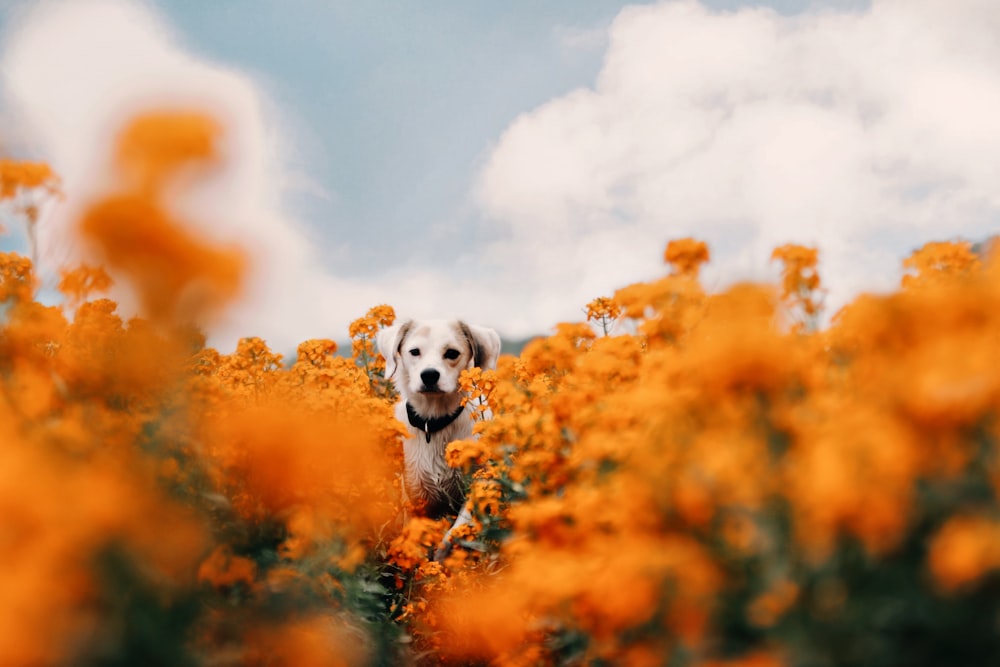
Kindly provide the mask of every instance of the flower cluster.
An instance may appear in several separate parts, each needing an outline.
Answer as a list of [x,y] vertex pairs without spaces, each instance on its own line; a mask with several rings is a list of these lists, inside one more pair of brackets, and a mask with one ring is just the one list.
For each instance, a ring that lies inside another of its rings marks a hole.
[[587,304],[586,309],[587,320],[592,323],[599,325],[604,335],[608,335],[614,323],[622,315],[622,307],[615,301],[607,297],[600,297]]
[[365,317],[354,320],[349,327],[349,334],[352,340],[352,356],[358,366],[362,368],[369,379],[371,389],[376,395],[391,397],[394,391],[391,382],[385,376],[386,361],[376,351],[376,336],[381,329],[391,326],[395,320],[395,310],[389,305],[379,305],[370,309]]
[[[388,620],[389,591],[383,587],[383,565],[399,505],[400,426],[387,400],[373,394],[363,369],[336,355],[332,341],[305,341],[290,364],[258,338],[244,338],[231,355],[206,348],[199,330],[239,290],[244,253],[201,238],[168,211],[167,197],[217,157],[218,124],[200,114],[172,112],[137,117],[122,130],[117,151],[117,189],[82,212],[79,227],[104,263],[64,270],[58,287],[66,297],[63,306],[41,305],[31,261],[14,254],[0,254],[0,415],[3,428],[0,540],[9,556],[0,576],[5,605],[0,622],[0,659],[5,665],[142,664],[153,658],[163,664],[362,664],[375,656],[402,655],[401,632]],[[3,196],[48,186],[50,171],[30,165],[16,169],[3,162]],[[139,296],[145,317],[123,321],[114,302],[99,296],[111,286],[111,276],[130,285]]]
[[[61,196],[58,178],[46,163],[18,161],[0,158],[0,221],[5,215],[23,219],[30,240],[34,242],[36,224],[38,219],[40,204],[49,198]],[[5,227],[0,225],[0,232],[5,231]]]
[[[932,244],[913,254],[901,293],[861,298],[837,314],[831,327],[783,327],[783,321],[819,314],[817,253],[810,249],[787,245],[774,253],[785,265],[784,293],[765,285],[736,285],[716,295],[702,292],[691,267],[701,252],[667,252],[680,266],[660,281],[623,288],[614,296],[638,334],[597,338],[575,325],[561,325],[554,335],[528,344],[518,359],[503,359],[490,401],[495,417],[479,426],[480,440],[449,447],[451,465],[489,470],[489,495],[473,480],[469,499],[479,530],[476,559],[448,560],[429,613],[445,621],[441,652],[452,661],[484,660],[494,664],[769,665],[832,662],[892,665],[919,654],[927,665],[956,656],[959,664],[977,664],[1000,651],[990,625],[975,619],[992,613],[991,595],[1000,579],[996,421],[1000,389],[990,370],[999,362],[996,343],[999,263],[972,253],[968,244]],[[957,649],[948,637],[962,631],[967,643]]]
[[[469,521],[450,533],[451,553],[432,560],[452,520],[408,516],[401,485],[403,427],[374,340],[396,317],[391,307],[378,305],[351,325],[352,357],[339,356],[333,340],[305,340],[289,358],[249,335],[228,355],[207,347],[199,330],[240,288],[245,254],[195,235],[170,212],[168,196],[217,162],[220,125],[197,113],[171,112],[142,115],[124,128],[115,154],[118,189],[83,211],[79,225],[104,262],[62,272],[63,306],[42,305],[30,259],[0,253],[0,542],[7,558],[0,572],[0,658],[4,665],[130,664],[247,665],[594,665],[724,667],[848,664],[876,665],[992,664],[1000,660],[995,604],[1000,586],[1000,344],[1000,260],[965,242],[927,244],[905,262],[901,288],[892,294],[860,296],[821,327],[822,289],[815,249],[784,245],[772,255],[784,265],[781,285],[737,284],[717,293],[704,290],[697,276],[710,254],[705,243],[686,238],[666,246],[667,273],[588,303],[586,321],[561,324],[491,370],[470,369],[460,377],[475,436],[446,446],[446,463],[465,474]],[[0,199],[27,196],[56,182],[47,168],[0,161]],[[145,317],[124,320],[106,293],[113,277],[139,294]]]
[[796,320],[796,329],[807,328],[814,330],[817,326],[817,319],[822,307],[822,294],[820,286],[820,278],[817,270],[818,258],[818,251],[814,248],[788,244],[775,249],[772,254],[772,260],[778,260],[783,263],[782,274],[782,298],[786,305],[788,311]]

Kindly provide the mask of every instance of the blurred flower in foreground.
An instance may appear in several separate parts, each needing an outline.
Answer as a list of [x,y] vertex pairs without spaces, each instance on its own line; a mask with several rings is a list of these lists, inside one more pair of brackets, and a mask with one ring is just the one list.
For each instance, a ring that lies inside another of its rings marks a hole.
[[139,116],[128,125],[119,138],[117,162],[122,190],[97,202],[83,214],[80,224],[84,237],[95,246],[101,259],[112,272],[121,273],[136,290],[145,315],[158,324],[169,322],[201,322],[237,295],[246,262],[244,253],[238,249],[217,247],[190,231],[171,214],[167,199],[177,185],[198,175],[200,171],[214,165],[218,157],[216,144],[221,128],[209,117],[193,112],[159,112]]

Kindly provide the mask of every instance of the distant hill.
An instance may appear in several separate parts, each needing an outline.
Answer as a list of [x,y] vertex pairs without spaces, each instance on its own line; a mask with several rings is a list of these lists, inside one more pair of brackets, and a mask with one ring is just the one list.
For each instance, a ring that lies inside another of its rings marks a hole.
[[971,246],[972,251],[981,257],[985,258],[988,254],[997,249],[997,242],[1000,237],[995,235],[987,238],[987,239],[975,242]]
[[519,356],[524,347],[533,340],[543,336],[541,335],[537,335],[524,338],[509,340],[511,339],[501,339],[501,354],[509,354]]

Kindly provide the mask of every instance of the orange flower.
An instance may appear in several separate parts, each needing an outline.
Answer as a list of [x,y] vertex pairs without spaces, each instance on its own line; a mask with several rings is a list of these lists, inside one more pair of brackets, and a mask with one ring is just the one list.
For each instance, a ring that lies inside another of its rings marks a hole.
[[916,251],[903,262],[904,267],[912,272],[903,276],[901,283],[904,289],[911,290],[945,285],[982,271],[982,263],[969,242],[931,242]]
[[53,194],[58,192],[58,178],[47,164],[34,162],[23,162],[6,159],[0,159],[0,200],[9,199],[17,195],[20,190],[27,189],[44,188]]
[[981,516],[960,516],[950,518],[931,539],[929,547],[928,565],[936,583],[946,592],[953,592],[970,586],[987,573],[1000,567],[1000,523]]
[[758,626],[767,627],[774,625],[780,618],[798,599],[799,587],[793,582],[786,580],[781,580],[764,593],[756,598],[751,604],[748,610],[748,615],[751,622]]
[[621,306],[610,298],[604,297],[599,297],[586,305],[587,320],[593,323],[600,324],[604,335],[608,335],[612,324],[622,314],[623,310]]
[[447,527],[444,522],[420,517],[413,517],[407,523],[398,537],[394,539],[389,548],[389,560],[405,572],[412,570],[428,559],[434,549],[444,536]]
[[186,229],[168,213],[162,201],[170,181],[188,164],[214,160],[217,127],[212,119],[192,113],[155,113],[138,117],[123,131],[118,148],[119,165],[127,187],[123,193],[110,196],[90,207],[81,218],[80,230],[93,245],[109,268],[126,276],[136,289],[146,314],[156,322],[193,321],[213,313],[237,294],[246,263],[245,255],[238,249],[216,247]]
[[76,306],[84,302],[95,292],[105,292],[113,285],[110,277],[102,267],[83,265],[73,270],[62,269],[60,272],[61,278],[57,288],[68,298],[70,306]]
[[234,555],[231,548],[227,545],[219,545],[200,565],[198,571],[198,580],[220,588],[233,586],[238,583],[243,583],[249,586],[253,583],[256,577],[256,563],[246,558]]
[[789,244],[775,249],[772,254],[772,260],[779,260],[783,263],[782,274],[782,299],[791,311],[799,311],[792,316],[798,318],[797,329],[801,331],[805,326],[814,331],[818,325],[817,317],[820,310],[823,294],[820,288],[820,278],[816,268],[818,261],[818,251],[814,248],[809,248],[797,245]]
[[466,470],[485,464],[489,458],[490,452],[486,444],[478,440],[456,440],[447,445],[445,453],[446,462],[451,467]]
[[199,111],[156,111],[142,114],[133,119],[124,129],[118,139],[116,158],[123,177],[127,179],[126,187],[145,197],[158,197],[168,180],[181,176],[183,169],[195,166],[213,164],[218,158],[218,144],[223,129],[214,119]]
[[144,198],[132,196],[111,197],[91,207],[81,220],[81,230],[98,248],[103,259],[111,269],[123,272],[138,291],[145,313],[156,322],[189,321],[214,311],[237,294],[245,264],[243,252],[233,249],[217,249],[205,243],[183,228],[157,205]]
[[692,279],[697,279],[701,265],[711,259],[708,247],[705,243],[691,238],[671,240],[667,245],[664,256],[664,260],[671,265],[673,274]]
[[370,309],[365,317],[353,321],[349,327],[349,334],[352,339],[352,356],[356,364],[363,369],[369,380],[370,387],[376,395],[390,397],[394,396],[394,390],[390,382],[384,377],[385,367],[385,360],[375,349],[376,336],[381,329],[392,325],[395,319],[395,311],[388,305],[379,305]]
[[335,522],[350,534],[373,528],[391,517],[392,458],[379,450],[390,445],[383,437],[388,431],[379,430],[380,420],[392,420],[390,406],[382,404],[379,413],[350,412],[347,406],[340,410],[316,411],[283,397],[231,409],[203,425],[206,454],[217,466],[214,472],[227,492],[236,496],[242,490],[250,495],[236,507],[245,517],[253,518],[261,513],[282,514],[301,504],[306,504],[326,519]]
[[250,667],[349,667],[368,663],[368,646],[357,639],[362,627],[351,628],[345,624],[346,618],[332,614],[317,614],[276,624],[251,628],[246,634],[247,650],[240,656],[240,664]]
[[35,280],[30,260],[15,253],[0,253],[0,302],[8,301],[21,302],[31,301],[35,288]]

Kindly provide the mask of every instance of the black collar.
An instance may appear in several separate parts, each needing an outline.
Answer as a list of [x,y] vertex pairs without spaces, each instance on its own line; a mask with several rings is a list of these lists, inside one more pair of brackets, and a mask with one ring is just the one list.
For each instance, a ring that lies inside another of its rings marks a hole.
[[410,425],[424,432],[426,436],[426,440],[429,444],[431,435],[443,429],[455,421],[464,410],[464,406],[460,406],[456,411],[443,417],[425,418],[417,414],[413,407],[407,402],[405,406]]

